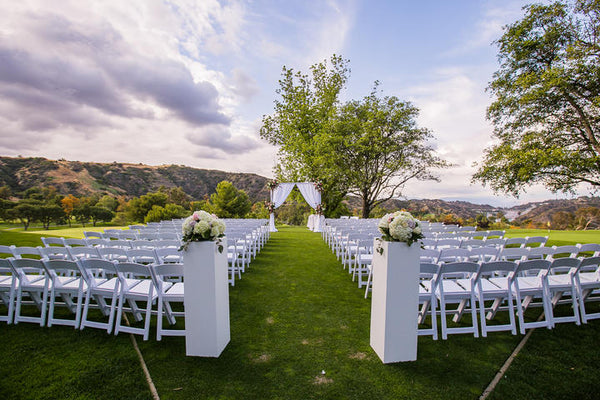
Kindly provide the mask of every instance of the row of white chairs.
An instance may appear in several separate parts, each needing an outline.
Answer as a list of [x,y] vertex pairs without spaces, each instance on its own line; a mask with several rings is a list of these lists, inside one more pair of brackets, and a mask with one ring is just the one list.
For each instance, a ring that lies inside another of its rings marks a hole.
[[[429,249],[425,248],[420,250],[420,262],[438,263],[463,262],[521,261],[543,259],[550,260],[567,257],[573,258],[593,256],[600,256],[600,244],[590,244],[584,244],[557,246],[547,246],[526,248],[490,247],[455,248]],[[366,284],[365,295],[366,299],[371,288],[373,271],[372,266],[372,249],[363,248],[358,254],[353,265],[353,281],[357,277],[359,289]],[[365,283],[364,276],[368,276]]]
[[456,248],[481,247],[536,247],[545,246],[548,240],[548,236],[527,236],[529,237],[511,238],[498,238],[500,237],[491,238],[487,237],[483,239],[448,238],[426,238],[420,240],[424,248],[439,248],[452,247]]
[[[513,334],[517,334],[517,319],[519,332],[523,334],[530,328],[543,327],[551,329],[558,323],[573,322],[578,325],[600,317],[600,312],[592,312],[588,309],[589,303],[600,301],[600,256],[582,258],[567,257],[548,260],[544,259],[519,261],[494,261],[478,263],[464,261],[448,263],[420,263],[419,299],[420,309],[418,316],[420,326],[418,335],[431,335],[435,340],[438,336],[438,314],[440,319],[442,339],[447,339],[448,334],[465,333],[472,333],[475,337],[479,337],[479,329],[484,337],[490,332],[499,331],[509,331]],[[537,320],[526,320],[525,313],[529,307],[539,307],[544,311]],[[448,326],[448,316],[452,316],[454,322],[458,324],[465,313],[471,314],[470,323],[462,326]],[[495,324],[490,323],[496,316],[498,312],[507,312],[508,322]],[[558,304],[567,304],[559,313],[555,308]],[[428,316],[430,327],[424,325]]]
[[[143,264],[139,263],[110,261],[102,259],[80,259],[76,261],[21,258],[0,259],[0,297],[8,309],[7,315],[0,316],[0,320],[8,323],[31,322],[41,326],[66,325],[82,330],[86,327],[104,329],[110,334],[114,328],[114,333],[125,332],[143,335],[144,341],[149,339],[151,316],[156,314],[157,326],[157,340],[166,335],[181,336],[185,334],[185,329],[163,329],[163,317],[173,326],[176,322],[175,317],[184,315],[184,312],[174,312],[171,303],[183,302],[183,264]],[[125,312],[131,313],[135,321],[139,322],[143,321],[143,327],[130,326],[123,316]],[[62,306],[70,311],[70,317],[56,316],[55,311],[56,306]],[[37,315],[33,316],[33,311],[23,315],[22,311],[23,305],[34,305],[37,309]],[[88,311],[92,308],[100,309],[101,315],[90,319]],[[158,302],[157,308],[152,306]]]
[[116,239],[94,238],[85,238],[81,239],[77,238],[51,237],[42,237],[41,240],[45,247],[52,247],[56,246],[61,247],[92,247],[111,247],[134,248],[150,248],[173,247],[180,247],[181,243],[180,239],[147,240],[149,239]]

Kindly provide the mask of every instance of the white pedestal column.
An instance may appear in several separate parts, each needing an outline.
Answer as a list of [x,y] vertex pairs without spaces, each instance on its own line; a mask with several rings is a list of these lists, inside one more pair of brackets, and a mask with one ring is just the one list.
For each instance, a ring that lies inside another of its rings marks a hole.
[[275,226],[275,215],[274,213],[270,213],[269,222],[269,231],[272,232],[276,232],[278,231]]
[[[418,280],[420,264],[420,245],[416,243],[409,247],[406,243],[381,241],[375,239],[372,265],[373,274],[370,337],[370,344],[384,364],[405,361],[413,361],[417,359],[418,299]],[[378,248],[383,248],[383,253],[379,255]]]
[[219,253],[215,242],[210,241],[190,243],[184,254],[184,286],[185,294],[184,303],[185,309],[186,356],[218,357],[229,342],[230,338],[228,265],[227,264],[227,240],[223,237],[224,253]]

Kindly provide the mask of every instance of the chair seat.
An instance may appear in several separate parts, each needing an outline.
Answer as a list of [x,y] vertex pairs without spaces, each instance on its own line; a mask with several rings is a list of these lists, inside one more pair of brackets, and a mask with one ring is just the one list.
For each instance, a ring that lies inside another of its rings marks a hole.
[[571,276],[567,274],[563,274],[559,275],[552,275],[548,276],[548,284],[552,287],[563,287],[570,288],[572,283]]
[[499,295],[507,293],[507,283],[506,279],[501,279],[495,278],[499,282],[497,282],[492,280],[493,278],[489,279],[491,280],[486,279],[481,279],[481,287],[482,291],[485,295],[489,295],[493,296],[495,294],[499,294]]
[[579,276],[580,281],[582,285],[595,285],[600,284],[600,280],[598,278],[598,274],[594,273],[580,273]]
[[[153,288],[153,284],[151,280],[146,279],[142,279],[134,286],[127,291],[128,296],[129,295],[137,295],[145,297],[147,297],[150,292],[150,288]],[[153,298],[157,297],[156,296],[156,290],[153,289]]]
[[170,298],[183,298],[184,294],[184,284],[181,282],[177,282],[172,285],[169,289],[164,292],[163,298],[167,299]]
[[[470,292],[460,285],[454,280],[449,279],[445,279],[440,282],[444,293],[444,297],[448,300],[454,298],[464,298],[465,296],[470,294]],[[438,298],[440,297],[440,293],[438,292]]]
[[517,279],[520,291],[522,292],[532,291],[536,291],[540,290],[543,286],[542,282],[541,277],[535,276],[529,277],[518,277]]
[[106,280],[98,285],[97,285],[95,289],[98,290],[113,292],[115,290],[115,286],[118,284],[118,278],[115,277],[108,280]]

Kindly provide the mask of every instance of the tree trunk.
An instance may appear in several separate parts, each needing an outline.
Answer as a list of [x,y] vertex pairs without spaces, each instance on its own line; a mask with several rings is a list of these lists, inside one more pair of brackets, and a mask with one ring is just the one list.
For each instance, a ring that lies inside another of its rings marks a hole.
[[362,218],[366,219],[370,217],[369,216],[371,209],[371,205],[368,201],[366,197],[363,197],[362,200]]

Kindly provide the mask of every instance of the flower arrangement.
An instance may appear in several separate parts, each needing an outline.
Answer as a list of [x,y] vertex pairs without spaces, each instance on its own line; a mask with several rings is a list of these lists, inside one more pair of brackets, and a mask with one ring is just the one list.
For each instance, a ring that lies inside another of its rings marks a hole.
[[322,215],[326,209],[325,205],[323,204],[318,204],[315,209],[317,214],[320,215]]
[[279,184],[278,180],[277,179],[273,179],[273,180],[267,182],[267,186],[269,189],[270,190],[274,190]]
[[403,211],[398,211],[398,212],[387,214],[381,219],[378,225],[378,229],[383,235],[382,239],[388,241],[393,241],[406,242],[409,246],[423,237],[421,222],[412,216],[409,212]]
[[182,230],[183,236],[182,241],[183,243],[179,250],[187,250],[189,243],[201,241],[215,241],[218,247],[218,251],[222,254],[223,248],[221,239],[224,235],[226,227],[224,222],[215,215],[204,211],[195,211],[192,215],[185,219],[182,225]]
[[322,192],[323,190],[323,185],[321,181],[317,180],[314,182],[314,186],[317,191]]
[[268,213],[273,213],[275,209],[274,205],[273,203],[269,201],[265,201],[265,208],[270,212]]

